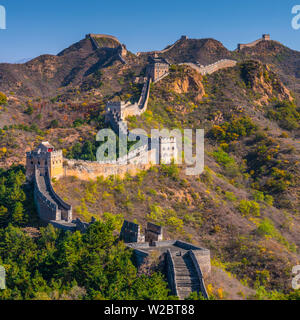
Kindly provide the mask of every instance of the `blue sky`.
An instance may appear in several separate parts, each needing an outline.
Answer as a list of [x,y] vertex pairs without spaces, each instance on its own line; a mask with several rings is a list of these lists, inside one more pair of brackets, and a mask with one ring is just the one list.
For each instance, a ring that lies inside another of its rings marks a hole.
[[294,5],[300,4],[300,0],[243,0],[179,0],[162,0],[158,1],[132,0],[87,0],[83,1],[73,0],[53,0],[49,1],[37,0],[0,0],[0,5],[5,6],[7,14],[7,30],[0,30],[0,62],[15,62],[25,58],[31,58],[45,53],[56,54],[63,49],[80,40],[88,33],[104,33],[117,36],[122,43],[126,44],[128,49],[133,52],[161,49],[174,42],[182,35],[186,35],[191,38],[206,38],[211,37],[220,41],[229,49],[235,49],[237,44],[251,41],[261,36],[262,33],[270,33],[271,37],[292,48],[300,51],[300,31],[293,30],[291,26],[292,15],[291,10]]

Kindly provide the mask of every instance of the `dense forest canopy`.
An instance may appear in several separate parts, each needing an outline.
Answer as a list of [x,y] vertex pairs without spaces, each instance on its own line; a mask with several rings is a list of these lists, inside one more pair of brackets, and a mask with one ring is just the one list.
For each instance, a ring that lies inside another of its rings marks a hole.
[[0,299],[43,299],[47,300],[54,299],[92,299],[101,300],[105,299],[122,300],[155,300],[168,299],[169,291],[164,277],[159,273],[153,273],[147,276],[138,274],[132,260],[132,252],[126,248],[124,244],[117,241],[117,237],[113,235],[114,225],[112,221],[97,222],[90,227],[85,235],[78,232],[72,233],[65,233],[54,229],[51,225],[41,229],[41,235],[37,238],[32,238],[19,228],[11,225],[0,231],[0,265],[4,265],[7,273],[6,282],[7,290],[0,290]]

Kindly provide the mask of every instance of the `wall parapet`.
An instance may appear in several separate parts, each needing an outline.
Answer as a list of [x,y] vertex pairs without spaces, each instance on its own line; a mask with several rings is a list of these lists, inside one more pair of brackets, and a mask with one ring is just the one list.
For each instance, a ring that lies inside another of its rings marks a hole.
[[205,255],[209,253],[209,250],[207,249],[201,248],[186,242],[184,242],[180,240],[176,240],[175,243],[175,245],[183,249],[188,250],[195,250],[203,253],[203,255]]
[[176,280],[176,275],[175,264],[170,250],[168,249],[166,253],[166,257],[167,269],[168,270],[167,275],[168,281],[171,291],[173,295],[178,296],[178,292]]
[[[45,194],[46,190],[43,190],[40,179],[45,179],[41,175],[40,171],[38,170],[36,166],[35,165],[34,184],[34,198],[37,208],[38,213],[40,218],[45,221],[58,220],[62,219],[61,218],[61,212],[58,207],[58,206],[55,202],[50,196],[50,198]],[[45,189],[46,184],[46,182],[44,187]]]
[[90,39],[97,38],[107,38],[115,41],[120,44],[121,44],[120,42],[115,36],[103,34],[88,34],[87,33],[86,38],[92,38]]
[[[124,177],[128,173],[133,175],[142,170],[146,170],[151,167],[151,163],[144,164],[142,163],[127,163],[123,164],[109,163],[104,163],[104,164],[96,162],[86,162],[82,160],[67,160],[67,164],[64,168],[64,176],[75,176],[82,180],[87,181],[91,179],[95,179],[101,176],[105,178],[112,176],[117,176]],[[151,155],[149,151],[150,157]]]
[[54,190],[52,184],[50,180],[49,175],[47,175],[46,178],[46,182],[48,185],[51,192],[51,194],[57,203],[62,207],[67,210],[72,210],[72,206],[67,203],[63,200],[61,198]]
[[215,62],[215,63],[205,66],[197,64],[190,62],[182,63],[178,65],[186,65],[192,68],[198,72],[203,75],[211,74],[222,69],[233,67],[237,64],[237,61],[228,59],[222,59],[220,60]]
[[188,37],[184,35],[174,43],[173,44],[168,46],[164,49],[163,50],[159,50],[148,52],[137,52],[137,54],[135,55],[139,56],[143,54],[162,54],[167,52],[172,49],[179,43],[183,41],[188,40]]
[[270,35],[268,34],[264,34],[263,33],[262,38],[256,40],[247,44],[238,44],[237,50],[240,51],[245,48],[250,48],[255,46],[259,43],[263,41],[270,41],[271,39],[270,40]]
[[48,170],[42,175],[35,165],[34,184],[35,185],[34,192],[34,196],[36,203],[39,215],[42,220],[49,222],[53,220],[56,221],[64,220],[68,222],[72,221],[72,207],[64,201],[57,195],[52,186]]
[[203,296],[205,299],[209,299],[209,297],[206,288],[204,280],[203,275],[200,264],[198,263],[197,259],[193,250],[189,250],[188,253],[195,268],[197,273],[199,282],[200,282],[200,286],[201,292]]

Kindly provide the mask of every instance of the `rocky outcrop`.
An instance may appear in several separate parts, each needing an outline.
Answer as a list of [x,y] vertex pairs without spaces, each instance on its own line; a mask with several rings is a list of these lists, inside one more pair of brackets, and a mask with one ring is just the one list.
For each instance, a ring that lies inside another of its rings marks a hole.
[[203,96],[205,95],[205,90],[202,81],[203,79],[201,75],[195,72],[191,73],[188,72],[183,74],[179,77],[170,80],[167,85],[168,89],[177,93],[180,94],[191,92],[197,92],[197,96],[195,98],[196,101],[201,101]]
[[290,92],[284,85],[277,75],[272,71],[268,65],[264,65],[259,61],[255,60],[251,60],[241,64],[241,75],[247,87],[252,89],[254,93],[259,97],[255,101],[258,105],[268,104],[270,100],[274,97],[281,101],[284,100],[293,101],[293,98]]

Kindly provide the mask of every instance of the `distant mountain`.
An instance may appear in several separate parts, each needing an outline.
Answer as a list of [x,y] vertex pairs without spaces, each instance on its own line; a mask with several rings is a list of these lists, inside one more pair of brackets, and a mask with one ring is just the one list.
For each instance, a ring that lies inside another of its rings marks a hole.
[[0,91],[13,91],[20,95],[33,96],[47,96],[55,94],[58,88],[70,85],[80,85],[88,75],[98,69],[108,61],[117,55],[117,49],[106,47],[96,49],[92,42],[88,37],[71,46],[57,55],[42,55],[23,64],[12,64],[4,63],[0,64]]
[[224,47],[222,43],[216,40],[212,39],[183,39],[177,42],[170,50],[161,55],[166,58],[173,63],[194,62],[198,62],[203,65],[210,64],[218,60],[231,57],[231,52]]
[[291,49],[287,47],[276,41],[262,41],[255,46],[251,48],[244,48],[241,52],[237,52],[233,53],[233,58],[236,58],[238,60],[255,59],[259,60],[265,64],[270,65],[275,72],[278,73],[281,79],[292,91],[296,92],[297,96],[300,97],[300,52]]
[[23,58],[23,59],[16,61],[15,64],[22,64],[27,62],[33,59],[34,58]]
[[[205,129],[205,172],[199,176],[187,176],[182,167],[170,166],[154,167],[136,177],[129,175],[123,180],[119,178],[84,182],[75,177],[66,177],[54,184],[56,191],[73,206],[75,218],[93,215],[103,219],[105,212],[145,225],[148,220],[164,226],[166,239],[181,239],[210,249],[214,260],[211,279],[205,282],[224,298],[238,297],[245,298],[259,287],[257,298],[279,297],[273,289],[287,294],[291,289],[291,269],[300,262],[300,164],[299,160],[300,148],[300,52],[294,51],[275,41],[262,41],[240,50],[229,51],[219,41],[212,39],[188,39],[184,37],[160,51],[131,54],[115,37],[99,35],[93,37],[89,36],[65,49],[57,55],[43,55],[22,64],[0,64],[0,88],[7,96],[7,103],[0,108],[0,167],[8,168],[12,165],[25,164],[25,152],[31,150],[42,141],[49,141],[69,159],[93,160],[99,143],[95,138],[99,129],[106,127],[105,108],[107,101],[138,101],[142,91],[148,58],[155,54],[166,59],[172,64],[166,77],[151,85],[147,111],[141,115],[127,118],[129,129],[165,128],[173,129],[200,128]],[[236,60],[238,64],[203,76],[189,65],[178,65],[187,61],[207,65],[226,58]],[[11,186],[2,188],[10,202]],[[229,278],[219,277],[221,270]],[[6,218],[6,211],[2,209],[3,213],[0,220]],[[10,179],[3,178],[8,184]],[[151,270],[146,267],[143,272]]]
[[[96,39],[88,37],[72,45],[56,55],[43,55],[31,60],[23,59],[17,64],[0,63],[0,90],[5,92],[14,91],[17,95],[30,96],[48,96],[55,95],[58,88],[81,87],[90,88],[89,83],[93,82],[93,74],[116,63],[120,63],[119,69],[121,68],[122,62],[119,55],[120,43],[113,37],[108,36]],[[155,51],[158,55],[164,57],[171,63],[176,64],[186,62],[195,62],[205,65],[213,63],[221,59],[227,58],[236,60],[240,62],[251,59],[256,59],[266,64],[270,64],[274,71],[278,73],[282,81],[292,90],[300,93],[300,52],[292,50],[275,41],[263,41],[251,48],[245,48],[239,52],[226,49],[221,42],[210,38],[206,39],[190,39],[183,37],[162,51]],[[155,52],[145,52],[136,55],[129,53],[126,58],[126,71],[136,76],[142,75],[147,62],[147,57]],[[115,78],[112,73],[106,79],[111,80]],[[111,83],[113,86],[112,91],[119,86]],[[117,72],[118,68],[110,72]]]

